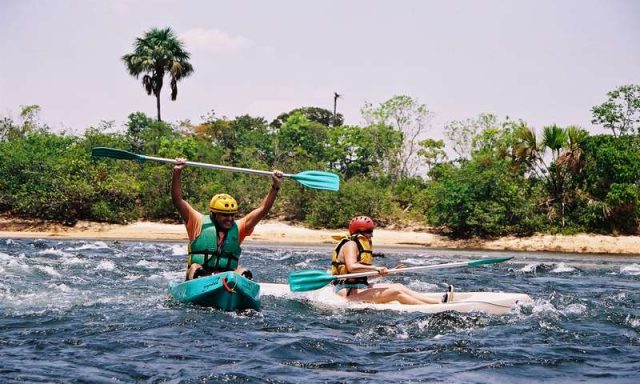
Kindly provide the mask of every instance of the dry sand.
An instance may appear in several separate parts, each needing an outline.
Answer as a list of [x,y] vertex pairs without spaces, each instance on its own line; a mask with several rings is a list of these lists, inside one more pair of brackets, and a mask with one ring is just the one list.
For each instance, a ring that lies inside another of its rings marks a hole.
[[[494,240],[475,239],[465,240],[454,240],[429,232],[424,229],[404,230],[395,230],[377,229],[374,234],[374,243],[377,248],[416,248],[475,249],[511,251],[539,251],[573,253],[615,254],[624,255],[640,255],[640,236],[608,236],[589,234],[581,234],[572,236],[552,235],[536,235],[528,237],[505,237]],[[188,239],[183,224],[167,224],[143,221],[125,225],[80,222],[73,227],[0,217],[0,238],[46,238],[71,239],[134,240],[179,241]],[[313,246],[334,244],[332,237],[346,232],[338,230],[316,230],[276,221],[262,221],[255,229],[253,235],[246,239],[244,243],[289,244],[308,245]]]

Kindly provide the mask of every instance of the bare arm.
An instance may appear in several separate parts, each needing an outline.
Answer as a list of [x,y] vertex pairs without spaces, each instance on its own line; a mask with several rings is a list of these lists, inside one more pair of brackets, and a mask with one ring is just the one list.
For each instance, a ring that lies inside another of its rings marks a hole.
[[343,258],[345,264],[349,273],[354,273],[376,271],[384,275],[387,271],[387,267],[378,267],[374,265],[369,265],[363,264],[358,262],[358,248],[355,242],[351,241],[342,247],[341,251]]
[[244,217],[246,230],[250,233],[260,220],[264,218],[270,210],[276,198],[282,179],[282,172],[280,171],[274,170],[272,174],[272,186],[268,193],[262,201],[259,207],[258,207],[249,213]]
[[188,221],[190,205],[183,199],[181,189],[181,173],[182,169],[186,166],[186,160],[181,158],[176,159],[177,162],[173,169],[171,191],[172,201],[174,205],[177,209],[185,223]]

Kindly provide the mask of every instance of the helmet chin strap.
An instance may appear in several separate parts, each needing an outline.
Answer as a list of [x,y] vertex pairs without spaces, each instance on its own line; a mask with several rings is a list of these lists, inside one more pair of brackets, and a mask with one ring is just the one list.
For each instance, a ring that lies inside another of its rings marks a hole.
[[210,212],[210,216],[211,220],[214,224],[216,228],[216,230],[218,230],[222,229],[219,225],[217,221],[215,215],[217,214],[214,212]]

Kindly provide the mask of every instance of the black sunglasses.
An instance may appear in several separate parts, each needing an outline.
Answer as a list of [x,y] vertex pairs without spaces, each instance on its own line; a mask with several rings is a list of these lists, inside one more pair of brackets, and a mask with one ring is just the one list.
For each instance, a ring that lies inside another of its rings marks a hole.
[[373,229],[369,230],[361,231],[362,234],[371,234],[373,233]]

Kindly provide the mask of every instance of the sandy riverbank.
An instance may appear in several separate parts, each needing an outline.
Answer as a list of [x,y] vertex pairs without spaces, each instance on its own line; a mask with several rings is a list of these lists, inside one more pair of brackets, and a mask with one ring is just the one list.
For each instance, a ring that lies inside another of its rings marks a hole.
[[[588,234],[581,234],[572,236],[550,235],[536,235],[528,237],[505,237],[494,240],[473,239],[469,240],[452,240],[436,234],[430,233],[424,229],[406,230],[397,230],[377,229],[374,236],[375,247],[417,248],[479,249],[515,251],[546,251],[553,252],[640,255],[640,236],[608,236]],[[142,221],[126,225],[80,222],[73,227],[5,218],[0,218],[0,238],[43,238],[121,240],[151,240],[174,241],[186,240],[186,232],[182,224],[167,224]],[[247,238],[246,243],[278,243],[308,245],[329,245],[335,243],[331,237],[345,232],[338,230],[316,230],[276,221],[263,221],[256,228],[252,236]]]

